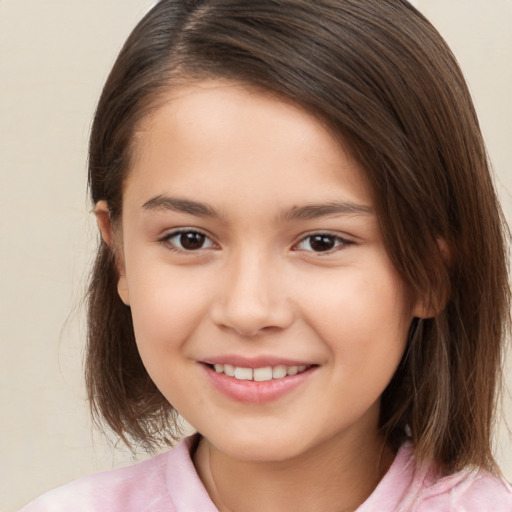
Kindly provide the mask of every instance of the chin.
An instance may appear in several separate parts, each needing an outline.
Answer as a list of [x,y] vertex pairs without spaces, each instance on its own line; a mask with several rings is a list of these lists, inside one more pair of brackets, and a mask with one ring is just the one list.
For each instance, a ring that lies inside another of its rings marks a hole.
[[250,462],[276,462],[285,461],[293,458],[307,450],[307,446],[302,446],[300,440],[294,440],[292,436],[287,432],[269,434],[263,433],[242,433],[230,432],[228,436],[214,436],[207,439],[214,447],[228,457],[241,461]]

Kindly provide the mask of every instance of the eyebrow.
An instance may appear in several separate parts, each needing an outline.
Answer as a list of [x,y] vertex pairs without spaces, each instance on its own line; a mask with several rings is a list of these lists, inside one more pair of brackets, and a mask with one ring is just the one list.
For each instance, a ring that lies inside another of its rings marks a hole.
[[369,206],[348,202],[327,202],[329,203],[317,204],[312,204],[299,207],[294,207],[282,213],[282,220],[287,221],[305,219],[314,219],[334,215],[370,215],[374,213],[374,209]]
[[186,199],[160,195],[151,199],[143,204],[143,210],[169,210],[196,216],[220,219],[221,215],[212,207],[204,203]]
[[[348,202],[326,202],[328,203],[310,204],[302,206],[295,206],[282,212],[280,218],[283,222],[305,219],[314,219],[334,215],[371,215],[375,211],[369,206]],[[207,217],[222,220],[223,216],[214,208],[208,204],[187,199],[159,195],[149,200],[142,205],[143,209],[150,211],[169,210],[201,217]]]

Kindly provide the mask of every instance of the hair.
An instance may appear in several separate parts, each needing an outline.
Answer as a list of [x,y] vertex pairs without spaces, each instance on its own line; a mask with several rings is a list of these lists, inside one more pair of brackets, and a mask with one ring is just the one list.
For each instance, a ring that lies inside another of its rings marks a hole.
[[[413,297],[420,298],[434,312],[431,318],[413,320],[404,357],[381,399],[380,431],[394,449],[410,438],[418,461],[434,463],[446,473],[470,466],[497,470],[490,447],[504,339],[508,327],[509,293],[507,274],[506,228],[492,182],[486,152],[472,100],[455,58],[434,27],[405,0],[160,0],[130,34],[106,82],[95,114],[90,141],[89,184],[93,203],[106,200],[113,223],[121,219],[123,184],[129,174],[134,132],[139,122],[157,108],[163,93],[182,81],[222,78],[247,84],[296,104],[324,122],[365,169],[388,254]],[[130,311],[117,294],[118,276],[113,251],[103,241],[99,247],[88,293],[88,336],[86,380],[92,411],[127,443],[140,443],[149,448],[178,439],[177,414],[150,379],[137,351]]]

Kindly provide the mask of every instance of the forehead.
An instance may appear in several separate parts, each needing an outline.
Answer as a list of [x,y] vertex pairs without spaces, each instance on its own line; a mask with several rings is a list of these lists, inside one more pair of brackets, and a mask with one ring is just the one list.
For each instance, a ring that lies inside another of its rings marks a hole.
[[[305,191],[322,196],[311,200],[356,200],[370,205],[371,199],[364,171],[322,122],[293,103],[236,82],[217,80],[209,80],[169,88],[155,109],[140,123],[135,134],[132,164],[126,186],[155,195],[172,192],[190,192],[193,183],[196,194],[225,190],[230,187],[237,190],[237,196],[251,196],[252,201],[259,193],[283,199],[300,186]],[[344,187],[344,198],[334,197],[333,184]],[[153,185],[161,189],[150,190]]]

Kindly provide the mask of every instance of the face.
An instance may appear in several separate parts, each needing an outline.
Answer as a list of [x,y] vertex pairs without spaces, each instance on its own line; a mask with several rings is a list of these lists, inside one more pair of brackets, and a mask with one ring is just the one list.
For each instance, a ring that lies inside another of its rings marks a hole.
[[372,204],[372,198],[361,168],[317,120],[294,106],[233,82],[209,81],[171,89],[166,102],[143,122],[135,137],[135,155],[124,191],[122,221],[116,238],[120,248],[119,296],[131,307],[137,344],[146,368],[159,389],[187,421],[223,453],[245,460],[283,460],[331,442],[376,436],[380,396],[392,376],[402,356],[411,319],[419,312],[406,299],[405,289],[386,252]]

